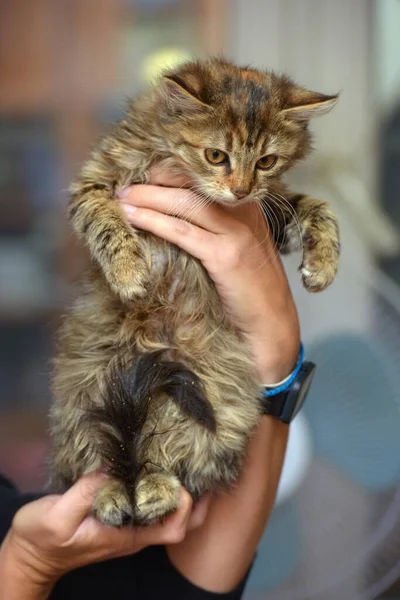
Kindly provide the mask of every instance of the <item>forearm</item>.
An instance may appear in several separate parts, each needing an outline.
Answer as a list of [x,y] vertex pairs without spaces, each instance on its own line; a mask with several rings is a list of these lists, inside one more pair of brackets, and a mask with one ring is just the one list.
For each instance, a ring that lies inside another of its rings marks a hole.
[[[235,588],[245,575],[251,563],[273,507],[287,445],[288,426],[272,417],[263,416],[249,444],[247,455],[241,476],[234,489],[228,494],[219,495],[212,503],[205,523],[202,527],[188,534],[182,543],[168,548],[169,557],[176,568],[194,584],[214,592],[226,592]],[[247,337],[261,382],[274,384],[288,375],[296,363],[298,357],[300,338],[297,314],[291,295],[283,294],[285,320],[281,319],[282,312],[276,308],[276,319],[272,311],[279,303],[270,302],[268,318],[263,314],[265,310],[260,301],[258,334]],[[271,282],[270,290],[286,288],[287,282],[284,272],[277,267],[271,269],[276,280]],[[271,352],[270,339],[274,339],[275,351]]]
[[33,568],[27,566],[13,546],[11,539],[11,533],[9,533],[0,548],[0,600],[45,600],[49,597],[53,584],[43,581],[42,577],[35,572]]
[[227,592],[234,588],[244,577],[251,563],[273,506],[283,462],[287,441],[288,427],[272,418],[264,416],[250,444],[242,475],[235,489],[228,494],[220,494],[212,503],[205,524],[200,528],[188,534],[182,543],[167,548],[170,559],[176,568],[189,580],[200,587],[215,592]]

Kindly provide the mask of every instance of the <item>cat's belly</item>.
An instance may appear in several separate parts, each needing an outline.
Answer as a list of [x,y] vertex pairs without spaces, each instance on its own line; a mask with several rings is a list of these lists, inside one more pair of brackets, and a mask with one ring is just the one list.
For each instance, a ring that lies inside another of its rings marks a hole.
[[128,318],[128,324],[140,352],[150,351],[156,347],[172,348],[174,360],[181,351],[187,356],[193,355],[197,357],[204,356],[207,352],[205,340],[211,340],[217,331],[229,331],[232,335],[232,325],[227,318],[221,301],[213,283],[200,261],[177,247],[150,234],[141,235],[142,249],[151,274],[147,295],[134,301]]
[[163,280],[165,294],[168,302],[172,303],[176,301],[179,294],[183,301],[182,292],[185,298],[184,306],[180,307],[186,312],[191,312],[195,309],[194,304],[194,300],[200,301],[199,295],[203,295],[207,288],[212,295],[214,288],[199,260],[189,255],[177,247],[165,241],[153,236],[148,236],[145,240],[145,252],[150,259],[152,279],[157,285],[157,289],[161,288],[160,281]]
[[[170,254],[164,246],[158,245],[152,249],[152,271],[156,276],[161,277],[165,276],[171,266],[170,263]],[[173,272],[170,278],[168,297],[168,302],[174,302],[178,286],[182,278],[182,270],[176,265],[172,268]]]

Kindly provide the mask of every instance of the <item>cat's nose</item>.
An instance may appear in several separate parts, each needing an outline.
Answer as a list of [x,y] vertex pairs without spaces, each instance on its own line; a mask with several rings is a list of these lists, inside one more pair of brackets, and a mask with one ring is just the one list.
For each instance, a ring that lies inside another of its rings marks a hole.
[[241,199],[245,197],[249,194],[249,190],[248,189],[240,188],[234,188],[236,189],[231,189],[232,193],[239,199]]

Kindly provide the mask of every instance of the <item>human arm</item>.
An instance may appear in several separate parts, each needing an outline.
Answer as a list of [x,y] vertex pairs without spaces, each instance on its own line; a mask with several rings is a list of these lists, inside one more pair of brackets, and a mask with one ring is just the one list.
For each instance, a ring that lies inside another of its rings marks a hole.
[[96,492],[104,483],[104,475],[92,474],[82,478],[62,496],[48,496],[27,504],[17,512],[10,529],[0,548],[0,600],[45,600],[51,592],[56,581],[65,573],[84,565],[102,560],[134,554],[146,546],[153,544],[173,543],[182,540],[188,526],[194,527],[200,523],[204,517],[205,502],[195,512],[190,513],[192,503],[189,495],[183,489],[181,495],[181,505],[177,512],[160,525],[144,529],[127,527],[117,530],[106,527],[89,515]]
[[[214,282],[229,315],[251,348],[260,379],[264,383],[274,383],[289,375],[296,362],[300,345],[297,313],[285,274],[264,219],[255,204],[228,209],[213,205],[204,207],[195,212],[191,208],[196,201],[190,191],[149,186],[133,186],[121,199],[128,218],[136,227],[145,229],[175,244],[200,259]],[[247,459],[239,482],[229,494],[221,494],[213,499],[205,522],[197,531],[189,533],[181,543],[168,549],[170,560],[185,577],[201,588],[220,593],[233,589],[247,572],[273,505],[283,461],[287,441],[288,427],[272,418],[264,416],[249,446]],[[156,169],[150,176],[150,183],[179,186],[185,182]],[[190,223],[170,215],[190,216]]]

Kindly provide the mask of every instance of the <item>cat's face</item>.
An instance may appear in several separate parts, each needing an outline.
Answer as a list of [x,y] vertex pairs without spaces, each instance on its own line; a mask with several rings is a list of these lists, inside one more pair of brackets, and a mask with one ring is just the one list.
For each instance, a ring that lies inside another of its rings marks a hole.
[[164,77],[161,87],[163,106],[161,121],[172,153],[183,162],[185,171],[189,173],[196,183],[197,189],[206,197],[223,204],[236,204],[252,200],[260,200],[272,192],[277,179],[298,159],[303,157],[310,148],[310,135],[307,128],[308,121],[313,115],[326,113],[335,103],[338,96],[326,96],[299,88],[287,78],[246,68],[241,69],[223,61],[189,63]]

